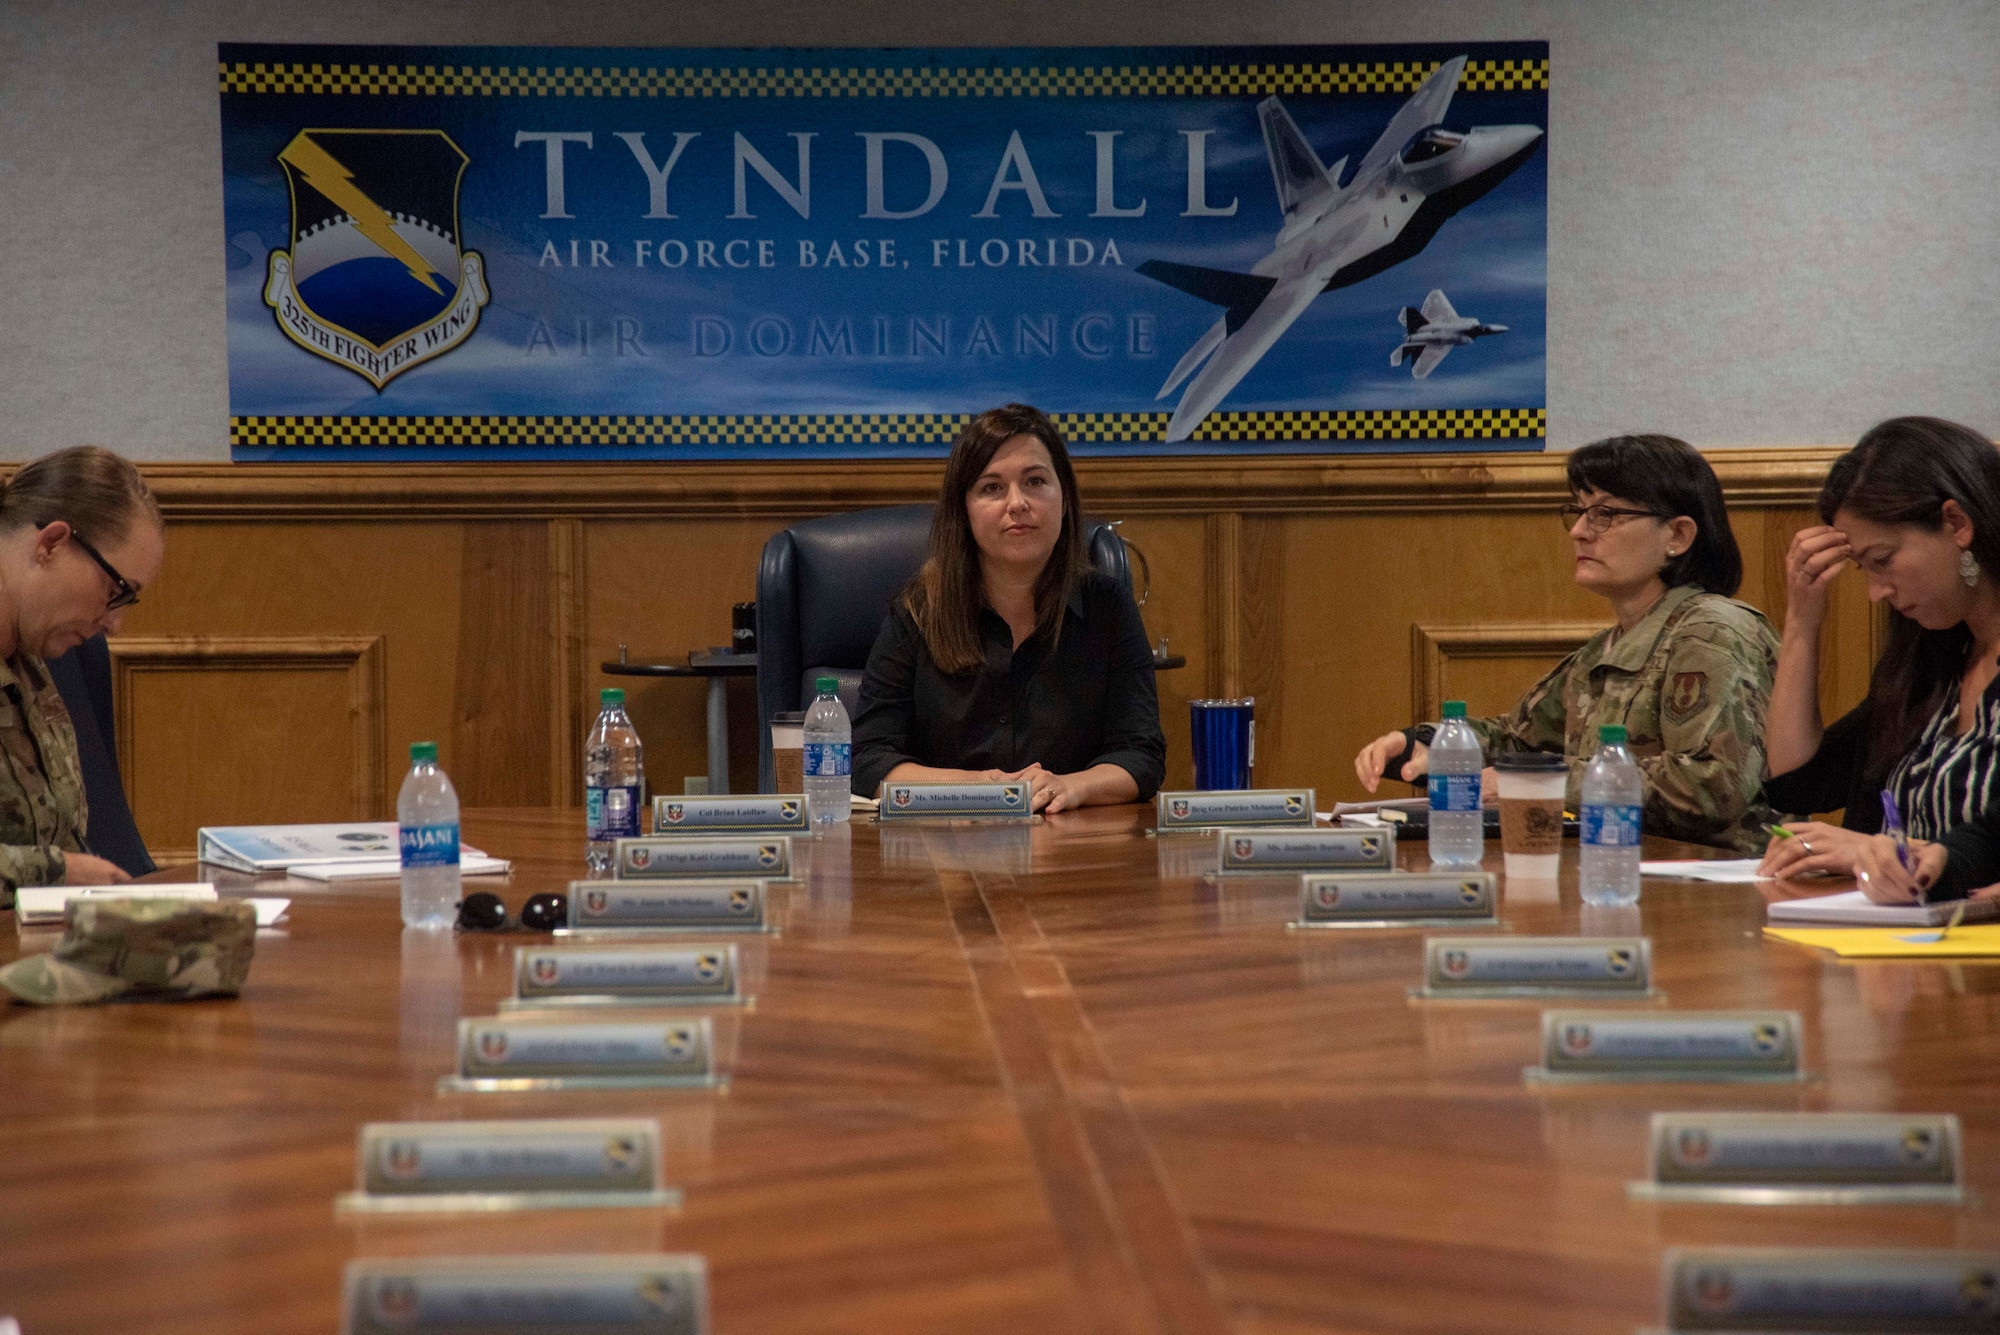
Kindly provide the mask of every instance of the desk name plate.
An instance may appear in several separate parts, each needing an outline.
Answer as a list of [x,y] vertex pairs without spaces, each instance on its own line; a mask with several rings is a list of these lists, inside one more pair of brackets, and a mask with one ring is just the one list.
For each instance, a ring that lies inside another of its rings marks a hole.
[[1156,833],[1186,831],[1211,832],[1217,829],[1243,827],[1279,827],[1310,828],[1314,826],[1315,789],[1264,789],[1212,791],[1159,792],[1156,803]]
[[503,1009],[531,1006],[732,1004],[741,1002],[737,948],[733,943],[698,947],[664,946],[629,946],[618,948],[543,946],[515,949],[515,997]]
[[369,1259],[350,1262],[344,1274],[341,1335],[400,1335],[428,1331],[467,1333],[546,1329],[568,1335],[702,1335],[708,1329],[705,1261],[698,1255],[654,1254]]
[[616,879],[705,879],[723,877],[786,879],[791,875],[791,837],[772,835],[759,837],[651,836],[618,839],[615,846]]
[[1788,1011],[1684,1011],[1657,1015],[1561,1010],[1543,1012],[1542,1065],[1525,1069],[1524,1077],[1532,1082],[1690,1081],[1711,1082],[1760,1081],[1794,1081],[1804,1078],[1799,1013]]
[[567,1119],[559,1120],[379,1123],[365,1125],[358,1136],[358,1190],[337,1198],[335,1210],[346,1213],[399,1213],[678,1205],[681,1193],[663,1188],[659,1123],[646,1119]]
[[1675,1332],[1859,1332],[1863,1331],[1992,1332],[2000,1315],[2000,1253],[1939,1250],[1705,1248],[1669,1250],[1662,1262],[1663,1294],[1668,1329]]
[[886,781],[881,785],[877,814],[878,822],[918,819],[980,819],[1027,820],[1033,816],[1030,786],[1026,781],[1002,783],[927,783]]
[[470,1018],[459,1021],[459,1074],[439,1080],[443,1092],[500,1092],[520,1090],[715,1085],[712,1026],[707,1016],[674,1021],[545,1023],[511,1018]]
[[1655,995],[1651,986],[1650,940],[1643,937],[1580,938],[1576,937],[1518,938],[1499,940],[1476,937],[1426,937],[1424,984],[1411,995],[1428,998],[1503,998],[1582,994],[1610,997],[1649,998]]
[[579,881],[569,884],[569,928],[559,929],[556,935],[613,934],[638,930],[688,932],[761,932],[767,930],[768,883],[732,879],[707,881]]
[[1218,832],[1219,869],[1222,874],[1278,874],[1312,871],[1392,871],[1395,865],[1395,836],[1392,830],[1320,829],[1264,830],[1231,828]]
[[1628,1194],[1640,1199],[1746,1204],[1960,1203],[1964,1198],[1960,1128],[1956,1116],[1945,1114],[1749,1113],[1655,1113],[1650,1126],[1649,1180],[1628,1184]]
[[655,835],[763,832],[810,834],[806,803],[802,794],[783,795],[656,795],[652,807],[652,831]]
[[1358,874],[1305,874],[1301,876],[1301,909],[1294,926],[1304,928],[1358,928],[1497,924],[1498,905],[1496,878],[1487,872],[1387,874],[1374,872]]

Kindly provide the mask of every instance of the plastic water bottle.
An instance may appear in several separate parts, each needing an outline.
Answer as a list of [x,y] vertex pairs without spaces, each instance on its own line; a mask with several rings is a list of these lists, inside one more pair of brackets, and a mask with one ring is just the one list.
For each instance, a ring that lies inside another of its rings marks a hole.
[[437,745],[432,741],[411,744],[411,768],[400,789],[397,803],[401,871],[401,915],[406,927],[442,929],[451,927],[460,895],[459,801],[450,781],[437,762]]
[[612,869],[616,839],[640,836],[640,813],[644,780],[642,744],[624,708],[624,690],[607,687],[600,692],[601,710],[585,742],[584,765],[587,834],[586,865],[591,874],[600,874]]
[[1619,724],[1600,727],[1600,750],[1585,769],[1581,785],[1580,842],[1580,891],[1584,903],[1594,905],[1630,905],[1639,901],[1641,890],[1641,836],[1644,778],[1626,747],[1627,729]]
[[1462,701],[1446,701],[1443,706],[1443,723],[1436,731],[1428,750],[1429,831],[1428,850],[1434,867],[1478,867],[1483,859],[1483,817],[1481,791],[1484,756],[1478,738],[1466,721],[1466,704]]
[[804,718],[804,786],[810,817],[815,825],[841,824],[851,820],[851,727],[849,717],[838,696],[838,679],[823,675],[815,680],[816,697]]

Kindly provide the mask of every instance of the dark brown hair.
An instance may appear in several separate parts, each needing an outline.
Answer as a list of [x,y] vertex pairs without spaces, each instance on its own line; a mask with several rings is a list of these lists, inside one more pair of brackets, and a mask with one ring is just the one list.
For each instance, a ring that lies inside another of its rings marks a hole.
[[[1973,522],[1970,550],[1989,579],[2000,579],[2000,450],[1979,432],[1943,419],[1913,416],[1890,419],[1870,429],[1853,448],[1836,461],[1818,499],[1819,516],[1830,525],[1840,510],[1882,525],[1914,527],[1934,532],[1943,528],[1943,503],[1954,500]],[[1963,623],[1945,630],[1930,631],[1890,607],[1887,644],[1874,669],[1869,689],[1870,727],[1865,772],[1873,782],[1881,779],[1915,740],[1963,675],[1972,646],[1972,634]]]
[[94,543],[108,545],[119,543],[130,531],[133,521],[143,513],[156,526],[164,525],[158,504],[134,464],[104,447],[84,445],[56,451],[19,467],[0,489],[0,534],[26,527],[41,528],[60,519]]
[[1696,538],[1686,551],[1668,561],[1659,576],[1669,588],[1692,584],[1710,593],[1733,597],[1743,578],[1740,551],[1729,523],[1720,483],[1706,459],[1687,442],[1660,434],[1640,434],[1607,438],[1579,448],[1568,456],[1565,475],[1572,493],[1595,491],[1627,500],[1666,521],[1685,515],[1696,523]]
[[1073,468],[1061,435],[1046,413],[1025,404],[1011,404],[978,414],[959,433],[946,466],[940,497],[934,510],[926,562],[902,596],[938,669],[949,674],[975,670],[985,662],[976,619],[985,598],[980,555],[967,518],[967,496],[1002,445],[1017,436],[1030,436],[1045,446],[1059,483],[1063,509],[1061,534],[1033,589],[1038,633],[1057,641],[1067,598],[1087,568],[1079,499]]

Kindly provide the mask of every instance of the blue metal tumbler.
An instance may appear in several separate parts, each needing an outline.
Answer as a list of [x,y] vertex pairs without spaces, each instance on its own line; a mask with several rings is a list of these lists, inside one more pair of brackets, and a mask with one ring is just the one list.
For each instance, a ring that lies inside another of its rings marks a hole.
[[1196,789],[1205,791],[1240,790],[1251,788],[1254,762],[1254,698],[1191,700],[1191,737]]

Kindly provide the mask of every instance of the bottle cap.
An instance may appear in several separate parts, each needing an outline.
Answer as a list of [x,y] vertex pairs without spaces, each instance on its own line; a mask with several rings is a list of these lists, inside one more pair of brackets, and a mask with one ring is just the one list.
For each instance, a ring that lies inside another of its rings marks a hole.
[[1460,700],[1452,700],[1443,702],[1442,715],[1443,719],[1465,718],[1467,714],[1466,702]]
[[425,741],[412,743],[410,747],[410,757],[413,765],[424,764],[436,764],[438,756],[438,745],[434,742]]
[[625,691],[621,688],[602,688],[600,695],[601,708],[623,708],[625,701]]
[[1600,745],[1624,745],[1628,739],[1628,731],[1625,725],[1602,725],[1599,730]]
[[816,692],[821,695],[833,694],[837,696],[839,683],[837,677],[828,675],[823,675],[816,678],[815,685]]

